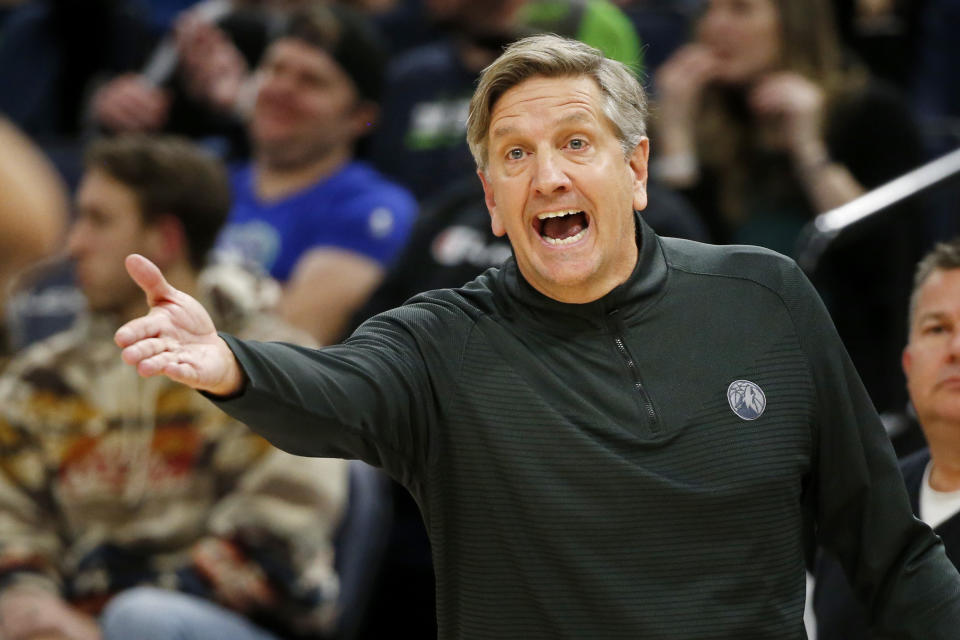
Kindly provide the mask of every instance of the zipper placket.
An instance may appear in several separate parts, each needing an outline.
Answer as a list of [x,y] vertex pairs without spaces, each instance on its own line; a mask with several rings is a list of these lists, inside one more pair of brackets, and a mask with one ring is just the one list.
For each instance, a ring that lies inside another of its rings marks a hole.
[[625,328],[619,316],[619,310],[615,309],[607,314],[612,326],[615,347],[623,359],[632,381],[632,385],[635,391],[639,396],[642,407],[648,420],[651,432],[655,435],[659,434],[658,417],[649,396],[644,387],[636,362],[630,353],[624,340]]

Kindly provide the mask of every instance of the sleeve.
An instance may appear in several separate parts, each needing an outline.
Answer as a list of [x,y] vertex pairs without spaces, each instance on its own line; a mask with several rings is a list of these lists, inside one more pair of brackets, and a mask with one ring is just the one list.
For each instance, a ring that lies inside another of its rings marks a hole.
[[373,186],[364,194],[344,203],[345,210],[342,216],[324,218],[324,235],[336,237],[336,247],[357,252],[377,262],[385,268],[391,264],[407,243],[417,216],[417,204],[411,195],[402,188],[392,185]]
[[815,452],[810,481],[806,488],[807,506],[812,513],[818,542],[838,559],[857,596],[877,629],[894,637],[933,640],[955,639],[960,623],[960,577],[945,555],[943,545],[927,526],[913,517],[907,493],[889,439],[820,299],[803,274],[794,266],[788,275],[786,303],[790,307],[811,369],[816,397],[814,436]]
[[64,550],[56,523],[60,521],[56,514],[40,445],[23,423],[24,412],[19,410],[31,399],[19,400],[10,393],[11,384],[4,384],[0,397],[0,591],[15,586],[32,586],[58,593],[61,587],[60,560]]
[[400,306],[411,297],[424,289],[425,269],[436,269],[436,263],[431,260],[431,246],[444,227],[450,223],[450,211],[446,208],[418,216],[409,238],[409,241],[381,283],[360,308],[353,315],[340,341],[353,333],[362,323],[375,315]]
[[241,396],[217,401],[217,405],[292,455],[355,458],[379,467],[410,488],[430,461],[443,399],[454,395],[459,357],[472,324],[437,304],[412,304],[375,317],[365,323],[343,344],[315,350],[289,344],[250,342],[222,334],[243,369],[247,382]]

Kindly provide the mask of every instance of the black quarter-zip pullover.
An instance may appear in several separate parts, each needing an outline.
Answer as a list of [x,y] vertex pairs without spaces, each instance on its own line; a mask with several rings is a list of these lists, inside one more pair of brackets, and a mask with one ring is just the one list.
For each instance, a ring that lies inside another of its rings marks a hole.
[[913,519],[891,446],[819,298],[795,264],[782,256],[755,247],[717,247],[658,237],[637,217],[639,260],[629,280],[597,301],[580,305],[563,304],[539,294],[521,276],[513,259],[460,289],[429,292],[367,322],[344,344],[314,351],[289,345],[243,342],[224,335],[248,378],[243,395],[219,404],[282,448],[300,455],[357,457],[380,466],[410,489],[420,505],[432,542],[437,578],[437,610],[440,638],[804,639],[805,554],[817,540],[840,557],[869,608],[894,637],[947,640],[960,628],[960,579],[927,527]]

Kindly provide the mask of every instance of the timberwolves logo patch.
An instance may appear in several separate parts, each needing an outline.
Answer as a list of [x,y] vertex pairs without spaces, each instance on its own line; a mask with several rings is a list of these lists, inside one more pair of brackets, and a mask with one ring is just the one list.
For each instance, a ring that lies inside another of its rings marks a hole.
[[752,382],[745,380],[736,380],[730,384],[727,390],[727,397],[729,405],[734,413],[744,420],[754,420],[760,417],[766,408],[766,400],[765,395],[759,386]]

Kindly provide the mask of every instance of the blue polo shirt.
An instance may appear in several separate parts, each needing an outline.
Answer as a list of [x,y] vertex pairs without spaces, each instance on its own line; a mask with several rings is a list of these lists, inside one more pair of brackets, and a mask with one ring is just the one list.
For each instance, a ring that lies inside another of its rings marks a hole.
[[231,177],[234,203],[228,221],[218,239],[216,250],[219,258],[236,259],[266,272],[281,282],[288,280],[295,265],[303,254],[314,248],[327,247],[354,251],[387,267],[406,243],[417,213],[416,201],[408,191],[387,179],[363,162],[353,161],[325,179],[283,199],[275,201],[262,201],[255,193],[255,174],[251,164],[234,171]]

